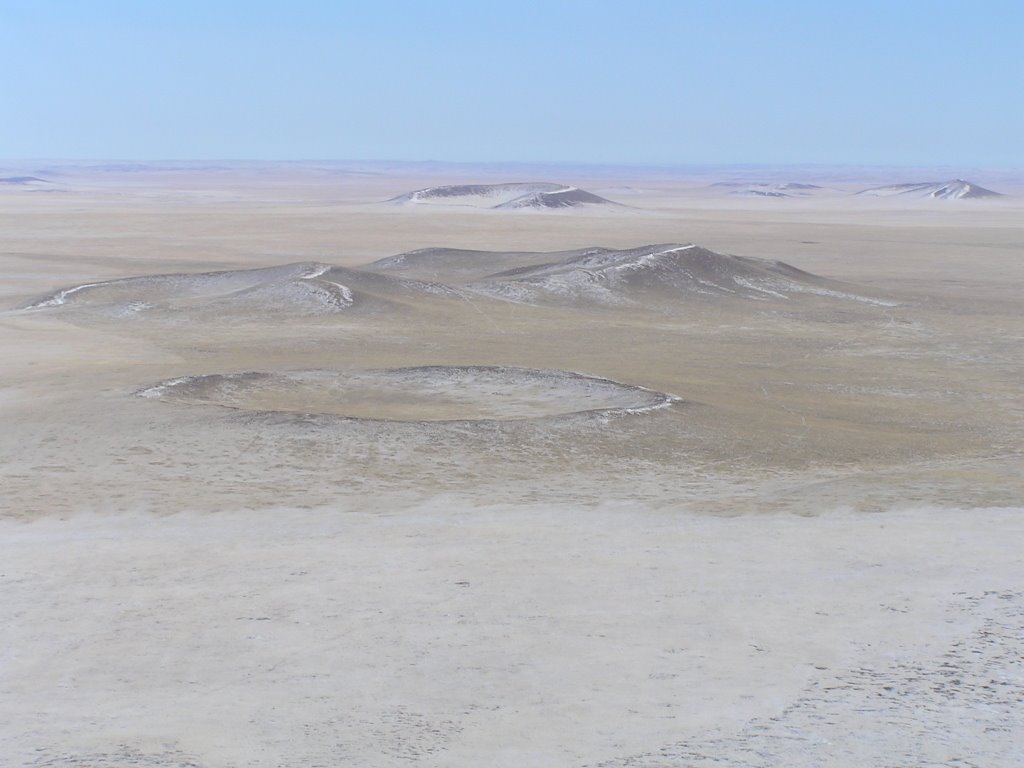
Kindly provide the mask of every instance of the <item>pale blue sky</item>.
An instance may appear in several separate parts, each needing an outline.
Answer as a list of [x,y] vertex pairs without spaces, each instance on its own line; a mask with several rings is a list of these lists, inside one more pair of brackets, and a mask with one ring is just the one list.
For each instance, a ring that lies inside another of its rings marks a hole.
[[695,163],[797,163],[1024,166],[1024,0],[794,0],[671,2],[394,0],[386,2],[159,0],[0,0],[0,156],[10,158],[253,159],[368,159],[686,164]]

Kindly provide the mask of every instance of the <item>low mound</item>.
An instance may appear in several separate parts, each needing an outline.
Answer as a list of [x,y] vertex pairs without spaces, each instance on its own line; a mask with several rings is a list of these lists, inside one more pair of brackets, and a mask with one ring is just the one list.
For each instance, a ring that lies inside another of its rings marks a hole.
[[304,313],[330,312],[352,304],[351,290],[324,277],[332,268],[324,264],[306,262],[260,269],[238,270],[131,277],[79,285],[63,289],[30,303],[25,309],[48,309],[57,308],[88,311],[119,316],[142,313],[154,310],[184,310],[219,304],[241,308],[248,304],[255,309],[272,309],[277,306]]
[[905,197],[923,199],[941,199],[945,200],[986,198],[999,197],[1003,194],[982,187],[962,179],[956,179],[952,181],[908,183],[876,187],[863,190],[856,195],[880,197]]
[[483,184],[443,185],[416,190],[393,198],[388,202],[406,203],[419,203],[438,202],[451,204],[468,203],[475,199],[484,199],[493,205],[495,200],[500,199],[507,200],[534,193],[556,191],[565,187],[564,185],[546,182],[532,182],[520,183]]
[[86,284],[63,289],[35,301],[23,308],[29,310],[57,309],[120,318],[142,315],[161,318],[200,317],[204,318],[261,317],[269,315],[300,316],[326,315],[356,307],[392,306],[410,297],[458,297],[457,291],[442,285],[391,277],[312,262],[304,262],[260,269],[140,276]]
[[737,196],[767,197],[782,198],[796,196],[805,196],[823,188],[815,184],[796,182],[785,182],[779,183],[757,182],[727,181],[714,183],[710,187],[719,188],[726,188],[730,190],[727,194]]
[[720,254],[695,245],[664,244],[619,251],[596,250],[561,261],[497,273],[467,286],[471,290],[522,303],[564,303],[576,301],[615,304],[649,303],[653,300],[673,301],[683,297],[752,299],[756,300],[789,299],[799,294],[812,294],[879,303],[885,303],[848,292],[842,285],[803,271],[782,262]]
[[591,248],[552,252],[510,251],[489,251],[434,247],[415,250],[384,258],[363,266],[361,270],[421,280],[430,280],[459,285],[482,279],[495,273],[518,268],[547,264],[555,260],[565,260],[586,255],[611,252],[605,248]]
[[427,204],[461,206],[505,210],[542,209],[560,209],[591,205],[619,205],[609,200],[573,186],[546,182],[450,185],[425,188],[401,195],[387,201],[398,204]]
[[788,182],[778,185],[778,188],[784,190],[802,190],[806,191],[820,189],[822,188],[818,185],[808,183],[792,182]]
[[291,313],[317,314],[328,313],[349,308],[354,304],[354,292],[346,285],[317,276],[291,279],[266,283],[211,299],[210,305],[219,305],[226,309],[234,306],[243,310],[247,308],[261,308],[268,311],[287,308]]
[[308,262],[258,269],[132,277],[66,287],[22,307],[26,311],[62,311],[74,318],[99,320],[145,318],[151,322],[228,322],[234,320],[328,316],[342,311],[368,314],[446,311],[456,306],[459,313],[483,297],[530,305],[572,306],[579,303],[670,308],[683,299],[789,300],[801,296],[818,296],[888,305],[845,284],[807,273],[782,262],[720,254],[692,244],[662,244],[622,250],[595,247],[561,252],[494,252],[430,248],[381,259],[358,270]]
[[567,187],[559,190],[547,192],[538,192],[526,195],[496,206],[499,209],[549,209],[570,208],[588,205],[620,205],[602,197],[575,187]]
[[740,189],[729,192],[728,194],[735,196],[770,197],[777,198],[788,198],[792,195],[780,191],[752,188],[748,189]]
[[638,413],[667,407],[678,400],[672,396],[639,387],[565,371],[486,366],[431,366],[342,372],[321,370],[281,372],[252,372],[185,377],[164,382],[138,392],[140,396],[193,405],[216,405],[253,412],[327,415],[359,420],[421,422],[483,421],[509,421],[588,415],[610,415]]

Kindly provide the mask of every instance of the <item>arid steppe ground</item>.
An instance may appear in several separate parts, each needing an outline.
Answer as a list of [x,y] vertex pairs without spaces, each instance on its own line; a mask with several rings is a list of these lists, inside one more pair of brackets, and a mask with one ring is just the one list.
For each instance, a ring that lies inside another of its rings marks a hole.
[[[45,182],[0,186],[0,766],[533,766],[1018,765],[1024,758],[1018,713],[1024,704],[1024,301],[1024,184],[1007,174],[988,184],[1007,196],[975,200],[911,200],[850,195],[856,189],[903,179],[890,170],[863,180],[815,171],[816,192],[785,198],[733,196],[710,184],[735,177],[736,169],[675,176],[552,169],[547,171],[290,165],[104,168],[71,165],[34,170]],[[623,205],[535,211],[384,203],[415,188],[482,181],[565,181]],[[621,390],[584,379],[514,371],[567,371],[624,385]],[[431,248],[394,266],[359,268],[390,256]]]

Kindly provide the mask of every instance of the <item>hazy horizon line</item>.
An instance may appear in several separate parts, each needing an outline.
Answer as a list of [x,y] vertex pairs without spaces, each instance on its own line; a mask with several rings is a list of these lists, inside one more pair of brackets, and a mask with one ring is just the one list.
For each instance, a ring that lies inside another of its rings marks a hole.
[[40,156],[36,157],[1,157],[0,164],[51,163],[82,164],[87,163],[152,165],[201,164],[298,165],[320,164],[329,165],[384,165],[489,167],[565,167],[663,170],[743,168],[772,169],[805,168],[812,169],[949,169],[1011,171],[1024,170],[1024,164],[986,164],[946,162],[929,164],[915,163],[855,162],[851,161],[833,162],[803,161],[796,162],[736,161],[636,162],[628,161],[532,160],[470,160],[373,158],[317,157],[299,158],[195,157]]

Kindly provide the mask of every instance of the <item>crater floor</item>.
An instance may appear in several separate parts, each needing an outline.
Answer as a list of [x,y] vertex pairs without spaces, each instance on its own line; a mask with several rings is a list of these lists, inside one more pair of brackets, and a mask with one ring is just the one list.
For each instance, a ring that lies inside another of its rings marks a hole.
[[142,390],[139,395],[181,403],[219,405],[242,410],[327,415],[369,420],[422,422],[441,421],[518,420],[585,414],[623,414],[665,408],[678,399],[673,396],[639,387],[566,371],[487,366],[425,366],[389,369],[346,371],[313,370],[284,372],[253,372],[218,374],[178,378]]

